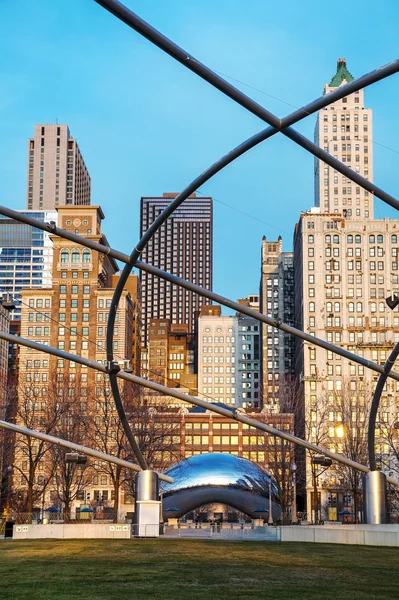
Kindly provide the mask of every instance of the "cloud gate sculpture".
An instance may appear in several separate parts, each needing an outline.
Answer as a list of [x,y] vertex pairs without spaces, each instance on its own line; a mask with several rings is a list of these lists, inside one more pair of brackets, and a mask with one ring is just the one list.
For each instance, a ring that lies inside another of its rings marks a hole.
[[[173,483],[163,483],[163,518],[179,518],[203,505],[213,503],[225,504],[253,518],[258,518],[262,516],[256,509],[262,508],[267,516],[269,508],[269,493],[270,475],[266,470],[245,459],[228,454],[220,453],[211,453],[192,456],[168,469],[167,474],[173,478]],[[280,518],[280,512],[278,490],[275,482],[272,478],[272,510],[274,521]]]

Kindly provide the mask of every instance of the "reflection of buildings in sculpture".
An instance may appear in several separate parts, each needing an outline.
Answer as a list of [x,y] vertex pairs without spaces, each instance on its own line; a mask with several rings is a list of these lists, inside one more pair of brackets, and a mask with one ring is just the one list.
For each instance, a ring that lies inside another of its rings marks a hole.
[[[226,505],[253,518],[259,518],[261,512],[269,512],[269,485],[272,490],[272,510],[274,521],[280,517],[278,487],[265,469],[245,459],[225,453],[213,452],[215,453],[189,457],[168,469],[167,474],[174,478],[173,483],[162,484],[163,496],[163,519],[178,518],[204,505],[215,503]],[[173,514],[169,509],[173,508]]]
[[[275,319],[281,319],[285,324],[294,325],[294,287],[293,252],[282,252],[282,240],[281,236],[275,241],[267,241],[265,235],[262,239],[261,260],[260,305],[260,312]],[[262,324],[262,339],[261,348],[262,362],[261,377],[263,405],[269,409],[279,412],[280,408],[280,384],[282,379],[291,378],[294,371],[294,337],[269,325]]]
[[[373,195],[316,159],[316,207],[301,215],[294,234],[295,278],[295,324],[309,334],[326,340],[373,361],[383,364],[399,336],[399,317],[386,306],[385,298],[398,288],[399,220],[373,220]],[[323,413],[325,439],[322,444],[339,453],[345,452],[341,424],[343,419],[342,396],[356,397],[379,377],[361,366],[332,353],[296,339],[296,372],[301,382],[310,441],[317,441],[320,432],[315,424]],[[372,110],[364,108],[364,92],[361,90],[319,112],[315,135],[316,143],[328,151],[367,179],[373,179],[372,148]],[[397,383],[389,379],[381,401],[380,422],[392,420],[397,409],[392,403],[399,388]],[[342,494],[340,479],[331,468],[320,482],[323,487],[321,502],[325,505],[330,492]],[[345,60],[339,58],[337,73],[323,92],[327,93],[353,79],[347,70]],[[312,484],[308,465],[308,514],[310,514]],[[383,454],[388,449],[381,446]],[[356,427],[356,420],[351,427]]]

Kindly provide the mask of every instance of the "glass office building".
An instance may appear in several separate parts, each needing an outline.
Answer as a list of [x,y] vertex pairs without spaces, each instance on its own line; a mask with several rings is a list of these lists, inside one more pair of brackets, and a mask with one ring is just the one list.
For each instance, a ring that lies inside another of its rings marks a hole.
[[[25,288],[44,287],[51,287],[51,282],[53,251],[49,233],[0,215],[0,293],[4,296],[10,296],[17,306],[11,314],[11,319],[20,319],[21,308],[20,291]],[[57,222],[57,211],[17,211],[44,222]]]

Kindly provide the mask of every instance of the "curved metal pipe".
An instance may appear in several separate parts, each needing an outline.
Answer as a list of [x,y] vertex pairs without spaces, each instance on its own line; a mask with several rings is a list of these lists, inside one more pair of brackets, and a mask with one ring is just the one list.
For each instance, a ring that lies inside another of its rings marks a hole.
[[[351,93],[398,71],[399,61],[394,61],[323,97],[298,110],[281,120],[248,97],[157,31],[120,3],[114,0],[95,0],[101,5],[181,63],[248,110],[272,126],[261,132],[240,146],[240,151],[233,157],[234,151],[224,157],[188,186],[185,191],[190,190],[198,180],[206,181],[223,167],[246,151],[242,149],[247,145],[248,149],[280,131],[305,149],[393,207],[399,208],[399,202],[394,198],[347,167],[290,127],[293,123]],[[116,312],[123,288],[131,271],[147,242],[178,205],[179,206],[199,184],[184,197],[184,192],[180,194],[158,218],[142,238],[130,256],[117,285],[112,300],[107,331],[107,348],[108,372],[117,409],[126,434],[140,463],[146,465],[128,424],[119,392],[113,359],[113,334]],[[289,332],[304,339],[294,327]],[[326,346],[320,339],[317,345]],[[366,360],[366,366],[372,366]],[[218,168],[212,173],[214,166]],[[255,143],[248,145],[250,140]],[[314,337],[311,343],[316,343]],[[337,352],[337,346],[333,351]]]
[[[128,461],[87,447],[67,440],[46,434],[41,432],[0,420],[0,428],[31,437],[53,444],[59,445],[110,463],[112,463],[127,469],[137,472],[141,472],[141,467]],[[158,473],[159,478],[164,481],[169,483],[173,483],[173,478],[162,473]]]
[[[383,373],[383,366],[379,364],[359,356],[342,348],[307,333],[283,322],[253,310],[216,293],[208,290],[174,275],[157,268],[142,261],[137,261],[136,267],[200,295],[209,298],[217,303],[237,311],[266,324],[286,332],[311,344],[333,352],[374,371],[379,373]],[[399,381],[399,372],[391,371],[388,376]]]
[[[248,110],[272,126],[266,132],[268,137],[280,131],[315,156],[398,210],[399,201],[356,173],[287,125],[303,118],[310,111],[315,111],[356,90],[356,85],[353,81],[349,88],[337,90],[324,99],[310,103],[308,111],[301,109],[286,119],[283,127],[282,121],[248,97],[175,44],[116,0],[97,0],[95,1],[175,59]],[[216,172],[232,161],[231,155],[228,154],[185,188],[157,218],[141,239],[130,256],[129,263],[125,265],[112,298],[108,321],[106,342],[108,363],[113,364],[113,345],[115,318],[121,295],[127,280],[144,247],[173,211],[196,189]],[[118,410],[122,416],[122,422],[125,430],[130,429],[125,416],[115,374],[109,372],[111,388]],[[384,77],[383,68],[364,76],[361,85],[368,85]],[[390,74],[399,70],[399,61],[394,61],[384,68]]]
[[[317,346],[333,352],[379,373],[383,373],[383,366],[363,358],[331,343],[316,337],[310,336],[303,331],[288,325],[281,321],[272,318],[230,300],[225,297],[162,270],[139,260],[136,263],[136,267],[187,289],[227,307],[240,312],[292,335]],[[131,261],[129,255],[116,250],[57,227],[52,226],[2,206],[0,206],[0,213],[48,232],[51,227],[51,230],[54,234],[99,252],[110,256],[127,264]],[[388,376],[399,381],[399,374],[390,372]]]
[[377,470],[375,451],[375,436],[376,420],[380,401],[383,389],[396,360],[399,355],[399,343],[398,341],[385,363],[381,374],[378,380],[374,393],[370,409],[368,429],[368,453],[370,470],[373,471]]
[[[289,126],[314,112],[359,89],[358,85],[359,79],[348,84],[296,111],[284,119],[280,119],[222,78],[209,68],[147,23],[136,14],[121,3],[116,0],[94,0],[101,6],[176,60],[253,114],[273,127],[278,132],[282,133],[315,156],[388,204],[399,210],[399,202],[392,196],[373,184],[339,161],[298,132]],[[399,71],[399,59],[396,60],[365,75],[360,78],[360,88],[371,84]]]
[[[178,399],[206,409],[221,416],[241,422],[310,450],[314,452],[323,454],[342,464],[359,470],[366,473],[370,471],[368,467],[332,451],[302,439],[285,431],[281,431],[265,423],[260,422],[250,418],[243,414],[239,410],[231,411],[231,410],[189,395],[179,392],[177,388],[170,388],[152,381],[144,379],[123,371],[119,371],[115,376],[124,380],[134,383],[155,391],[162,395],[171,396]],[[107,367],[101,363],[75,355],[53,347],[37,343],[27,339],[0,331],[0,339],[25,346],[41,352],[62,358],[69,361],[73,361],[103,373],[107,373]],[[399,481],[392,478],[387,478],[388,482],[399,487]]]

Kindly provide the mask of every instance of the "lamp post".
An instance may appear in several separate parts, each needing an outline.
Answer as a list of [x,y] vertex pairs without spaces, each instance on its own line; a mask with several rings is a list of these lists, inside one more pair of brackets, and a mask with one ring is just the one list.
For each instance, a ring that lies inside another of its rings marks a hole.
[[297,466],[295,462],[291,464],[292,478],[292,507],[291,520],[292,524],[297,524],[297,517],[296,496],[296,474]]
[[43,488],[42,493],[42,501],[41,520],[42,525],[44,522],[44,513],[45,495],[45,491],[47,482],[47,478],[43,476],[42,480],[42,484]]
[[[320,524],[319,506],[318,491],[318,477],[328,469],[332,464],[332,459],[324,456],[325,455],[316,455],[311,457],[311,466],[312,474],[314,499],[315,521],[316,525]],[[318,472],[318,466],[325,467],[322,471]]]
[[269,475],[269,508],[268,525],[273,525],[273,517],[272,512],[273,508],[272,497],[272,478],[270,473]]
[[9,465],[6,467],[7,487],[7,494],[6,505],[5,509],[6,521],[9,520],[10,516],[10,507],[11,497],[12,477],[13,466]]

